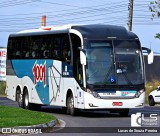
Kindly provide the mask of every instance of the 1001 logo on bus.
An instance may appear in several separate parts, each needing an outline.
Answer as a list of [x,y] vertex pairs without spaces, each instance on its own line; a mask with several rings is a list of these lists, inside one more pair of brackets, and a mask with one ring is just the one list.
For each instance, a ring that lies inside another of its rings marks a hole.
[[34,64],[33,68],[32,69],[34,77],[34,83],[36,86],[37,82],[43,82],[45,88],[46,84],[46,60],[42,66],[42,64],[38,65],[40,64],[37,64],[37,60]]

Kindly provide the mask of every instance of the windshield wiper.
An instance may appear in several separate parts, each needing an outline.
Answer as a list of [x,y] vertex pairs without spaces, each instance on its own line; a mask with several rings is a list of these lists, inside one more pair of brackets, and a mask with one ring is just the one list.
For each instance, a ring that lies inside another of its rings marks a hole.
[[[128,77],[127,71],[121,68],[120,69],[119,67],[120,71],[119,73],[123,73],[122,74],[125,78],[129,85],[133,85],[133,84]],[[118,69],[117,68],[117,70],[118,70]],[[118,72],[117,71],[117,73],[118,73]]]
[[[119,73],[120,74],[121,73],[122,74],[129,85],[133,85],[133,84],[130,80],[128,76],[127,71],[125,68],[121,67],[119,67],[116,72],[117,78]],[[110,66],[110,67],[108,71],[105,76],[104,81],[104,83],[107,83],[109,79],[108,78],[109,76],[112,72],[114,66],[113,62]],[[118,81],[117,82],[115,78],[115,81],[111,83],[114,84],[112,83],[117,83]],[[114,72],[113,72],[114,74],[116,73]],[[112,76],[111,75],[111,77],[112,77]]]
[[113,62],[110,66],[110,67],[108,71],[105,76],[104,81],[104,83],[108,82],[108,78],[111,73],[113,65]]

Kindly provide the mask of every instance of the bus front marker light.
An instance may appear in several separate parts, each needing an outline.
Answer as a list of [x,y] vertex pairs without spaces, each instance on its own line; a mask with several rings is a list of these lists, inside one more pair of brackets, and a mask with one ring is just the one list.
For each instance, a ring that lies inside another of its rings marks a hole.
[[92,91],[89,89],[87,89],[87,92],[94,96],[96,98],[100,98],[99,94],[97,92],[93,91]]
[[141,107],[145,104],[143,103],[140,104],[135,107]]
[[144,91],[144,89],[139,90],[136,94],[135,97],[139,97]]

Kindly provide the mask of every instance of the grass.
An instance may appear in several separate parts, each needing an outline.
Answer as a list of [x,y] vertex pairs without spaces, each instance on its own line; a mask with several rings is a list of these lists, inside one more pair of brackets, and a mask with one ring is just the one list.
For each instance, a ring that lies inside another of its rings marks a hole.
[[4,127],[8,127],[25,126],[35,125],[39,124],[46,123],[52,120],[56,119],[53,115],[41,112],[27,110],[20,108],[14,107],[0,106],[0,128]]
[[146,97],[145,101],[147,105],[148,103],[148,97],[150,92],[156,89],[157,89],[158,86],[160,86],[160,81],[156,80],[151,81],[153,82],[147,82],[146,85]]

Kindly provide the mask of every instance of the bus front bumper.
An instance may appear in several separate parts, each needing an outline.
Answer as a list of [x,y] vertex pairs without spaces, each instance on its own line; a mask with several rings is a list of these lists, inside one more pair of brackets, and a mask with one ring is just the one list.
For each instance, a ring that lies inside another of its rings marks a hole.
[[106,99],[96,98],[92,95],[86,92],[85,91],[84,97],[85,101],[84,105],[84,109],[112,109],[116,108],[118,109],[125,108],[123,109],[134,108],[140,108],[144,107],[145,101],[145,92],[144,92],[137,98],[123,99],[125,98],[121,99]]

